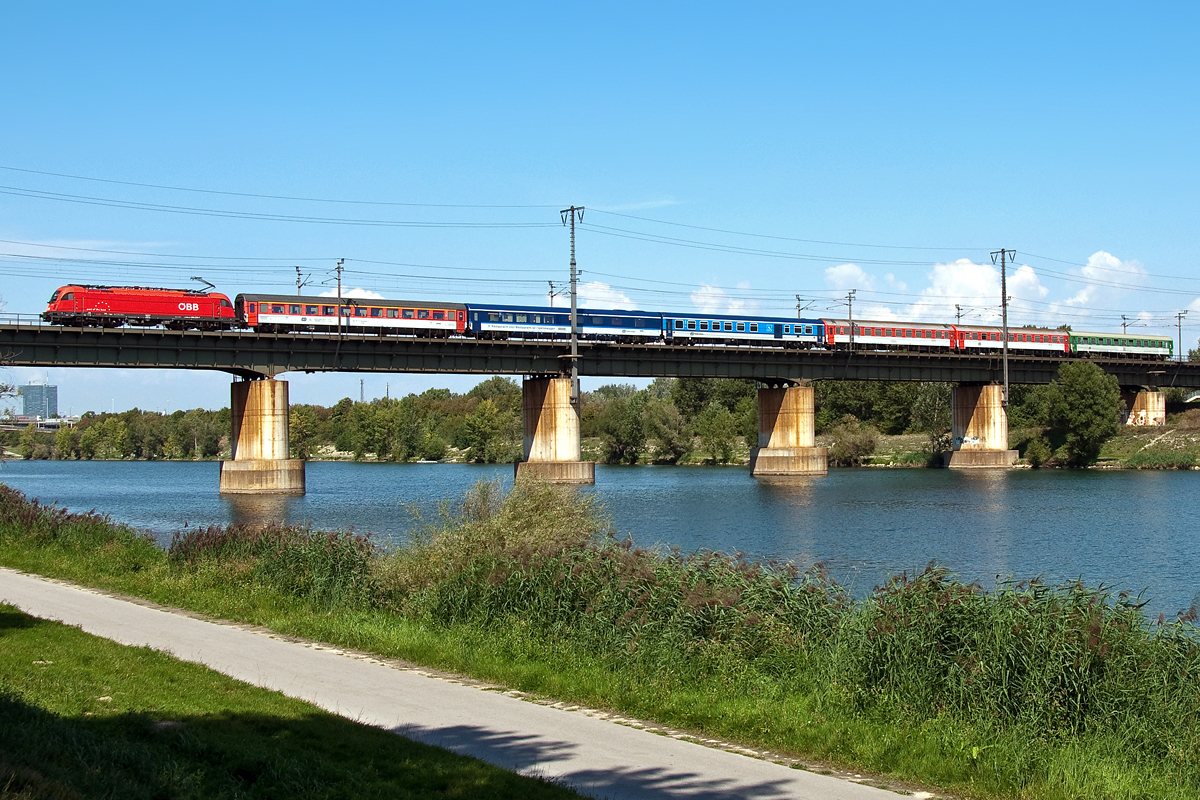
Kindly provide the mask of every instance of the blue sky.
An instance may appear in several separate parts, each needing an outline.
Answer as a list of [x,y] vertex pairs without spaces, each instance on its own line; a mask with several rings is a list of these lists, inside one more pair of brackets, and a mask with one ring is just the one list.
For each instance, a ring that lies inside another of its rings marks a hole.
[[[859,4],[568,4],[310,5],[306,4],[7,4],[0,12],[4,52],[0,67],[0,291],[5,313],[37,313],[54,287],[70,281],[183,285],[200,274],[225,291],[295,291],[295,265],[322,291],[336,258],[347,258],[347,286],[388,296],[543,302],[549,282],[567,279],[568,241],[557,211],[570,203],[588,207],[577,251],[588,302],[651,308],[747,310],[790,316],[801,294],[815,317],[842,314],[834,299],[856,288],[855,317],[950,319],[957,303],[975,320],[997,313],[1000,287],[988,251],[1015,248],[1011,321],[1119,331],[1122,313],[1143,331],[1174,334],[1174,313],[1185,309],[1185,347],[1200,335],[1198,96],[1197,12],[1186,4],[1069,7]],[[227,405],[229,380],[220,373],[13,369],[8,379],[57,382],[63,411]],[[290,376],[293,401],[328,403],[360,391],[357,375]],[[473,385],[471,377],[364,376],[366,396]]]

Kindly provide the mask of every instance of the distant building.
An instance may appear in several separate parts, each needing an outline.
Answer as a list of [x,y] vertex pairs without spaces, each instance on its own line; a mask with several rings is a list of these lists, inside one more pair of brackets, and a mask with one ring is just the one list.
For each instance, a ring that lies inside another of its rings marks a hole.
[[22,398],[23,404],[23,416],[49,418],[58,416],[57,395],[57,386],[37,384],[30,384],[18,388],[18,392]]

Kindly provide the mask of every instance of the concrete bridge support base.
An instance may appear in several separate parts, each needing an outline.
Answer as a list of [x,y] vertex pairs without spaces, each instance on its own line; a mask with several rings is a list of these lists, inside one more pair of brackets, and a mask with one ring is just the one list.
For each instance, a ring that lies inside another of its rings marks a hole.
[[515,464],[516,477],[530,477],[555,483],[572,484],[595,484],[595,463],[581,460],[579,414],[570,401],[571,383],[569,378],[551,377],[547,378],[528,378],[523,383],[522,410],[524,433],[523,460]]
[[305,494],[305,461],[289,458],[288,418],[289,410],[287,382],[273,379],[234,382],[231,386],[232,434],[232,460],[221,462],[220,493],[263,494]]
[[781,388],[759,388],[758,394],[759,429],[758,446],[750,450],[751,476],[767,480],[778,480],[796,476],[827,474],[827,448],[815,446],[815,413],[814,390],[806,385]]
[[1165,392],[1150,390],[1137,392],[1133,397],[1125,396],[1126,404],[1130,409],[1125,418],[1125,424],[1136,426],[1160,426],[1165,425],[1166,415]]
[[952,390],[952,451],[944,455],[944,464],[951,468],[1007,468],[1012,466],[1018,457],[1018,451],[1008,449],[1007,413],[1003,405],[1003,387],[997,384],[960,386]]

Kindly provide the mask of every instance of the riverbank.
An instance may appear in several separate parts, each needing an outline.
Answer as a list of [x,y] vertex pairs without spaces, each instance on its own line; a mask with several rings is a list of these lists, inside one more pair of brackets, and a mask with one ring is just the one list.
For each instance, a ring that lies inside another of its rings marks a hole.
[[384,556],[356,537],[291,529],[207,528],[177,539],[169,554],[105,519],[37,507],[6,490],[0,530],[0,563],[275,630],[447,669],[563,701],[586,704],[813,761],[839,764],[974,797],[1179,797],[1199,792],[1200,650],[1190,623],[1150,626],[1127,598],[1076,586],[1005,585],[990,593],[960,584],[940,570],[895,581],[857,602],[820,571],[799,575],[785,565],[759,565],[725,557],[638,550],[610,538],[588,495],[542,486],[522,489],[502,502],[496,493],[477,489],[458,510],[433,519],[415,545]]

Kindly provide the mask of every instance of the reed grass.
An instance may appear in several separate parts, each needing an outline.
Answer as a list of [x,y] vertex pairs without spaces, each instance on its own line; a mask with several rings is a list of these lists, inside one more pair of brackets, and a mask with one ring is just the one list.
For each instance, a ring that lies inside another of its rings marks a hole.
[[[989,589],[963,583],[940,567],[895,577],[863,599],[855,599],[824,570],[713,553],[641,548],[615,534],[593,496],[573,489],[521,481],[506,495],[486,482],[419,523],[411,543],[387,553],[360,537],[298,529],[211,528],[176,537],[168,553],[136,573],[111,563],[91,575],[121,591],[136,588],[155,599],[300,635],[463,672],[562,700],[604,706],[705,733],[981,797],[1113,797],[1200,796],[1200,641],[1193,612],[1174,620],[1145,618],[1139,598],[1104,587],[1009,582]],[[11,519],[0,506],[0,559],[18,565],[86,574],[78,559],[58,558],[74,535],[46,536],[39,513],[69,524],[70,514],[28,502],[10,490],[0,504],[19,506]],[[135,533],[82,514],[80,527],[141,552]]]

